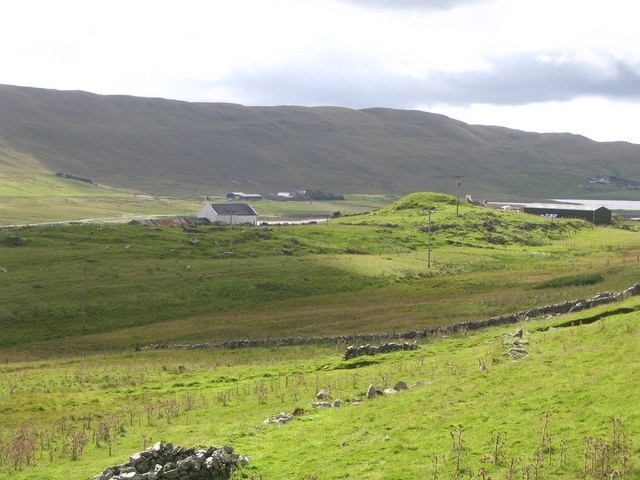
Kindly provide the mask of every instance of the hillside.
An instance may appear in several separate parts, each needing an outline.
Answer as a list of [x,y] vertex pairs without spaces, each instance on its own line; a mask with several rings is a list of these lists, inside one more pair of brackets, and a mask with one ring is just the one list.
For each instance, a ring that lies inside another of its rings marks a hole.
[[[78,91],[59,91],[0,85],[0,165],[14,176],[30,179],[34,173],[60,173],[113,187],[148,193],[189,197],[238,191],[266,194],[278,191],[309,188],[338,193],[382,193],[398,195],[427,190],[457,193],[454,175],[464,174],[461,192],[475,197],[500,200],[510,198],[597,197],[637,199],[640,191],[626,188],[640,182],[640,146],[622,142],[600,143],[572,134],[537,134],[497,127],[473,126],[436,114],[378,108],[355,110],[333,107],[253,107],[216,103],[189,103],[180,101],[122,96],[104,96]],[[611,183],[596,184],[587,182],[591,177],[618,179]]]

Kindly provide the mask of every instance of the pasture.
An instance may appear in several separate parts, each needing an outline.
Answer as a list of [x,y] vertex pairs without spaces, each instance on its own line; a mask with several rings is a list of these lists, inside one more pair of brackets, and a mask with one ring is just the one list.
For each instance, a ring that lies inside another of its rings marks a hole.
[[[159,440],[185,446],[229,444],[252,461],[238,476],[252,479],[423,478],[609,478],[597,468],[604,463],[631,479],[640,474],[638,456],[639,399],[634,386],[640,378],[637,348],[639,299],[630,298],[623,304],[599,308],[602,320],[570,328],[545,329],[568,317],[522,319],[522,324],[419,341],[422,349],[343,361],[345,344],[329,340],[314,345],[241,349],[144,349],[151,344],[218,344],[226,340],[334,336],[383,332],[400,332],[480,319],[609,291],[620,292],[638,281],[640,246],[632,224],[596,228],[582,221],[543,218],[461,204],[459,216],[453,196],[417,193],[369,213],[352,213],[313,225],[152,227],[102,222],[13,228],[0,231],[0,321],[4,330],[0,340],[0,410],[0,471],[17,479],[88,478]],[[523,359],[507,357],[504,334],[522,326],[530,343]],[[391,387],[401,379],[411,386],[407,391],[366,400],[368,384]],[[322,387],[344,402],[342,407],[329,409],[310,406]],[[298,409],[304,413],[288,424],[263,424],[264,418]],[[587,318],[597,312],[585,311],[568,318]]]

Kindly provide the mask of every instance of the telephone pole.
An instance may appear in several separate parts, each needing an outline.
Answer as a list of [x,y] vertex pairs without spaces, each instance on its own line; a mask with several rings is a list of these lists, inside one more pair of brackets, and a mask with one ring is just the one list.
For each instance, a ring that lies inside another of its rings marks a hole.
[[456,189],[456,196],[457,200],[456,205],[456,216],[459,216],[460,193],[460,189],[464,175],[462,174],[458,174],[453,177],[456,179],[457,188]]

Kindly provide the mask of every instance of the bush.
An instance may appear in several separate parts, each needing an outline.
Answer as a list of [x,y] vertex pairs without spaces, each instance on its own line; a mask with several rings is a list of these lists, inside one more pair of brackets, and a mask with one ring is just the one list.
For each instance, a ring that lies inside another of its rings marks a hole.
[[574,286],[592,285],[603,281],[604,279],[601,274],[580,274],[580,275],[562,277],[554,278],[535,287],[539,289],[546,288],[560,288]]

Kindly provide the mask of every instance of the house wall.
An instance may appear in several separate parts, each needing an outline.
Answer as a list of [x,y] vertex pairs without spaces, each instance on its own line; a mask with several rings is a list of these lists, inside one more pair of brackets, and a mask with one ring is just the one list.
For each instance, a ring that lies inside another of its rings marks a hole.
[[559,218],[565,218],[582,219],[598,225],[608,224],[611,223],[611,211],[608,209],[603,207],[595,210],[581,210],[573,209],[551,208],[530,207],[526,206],[522,209],[526,213],[541,215],[555,215]]
[[217,215],[217,216],[215,221],[228,225],[250,224],[255,225],[257,224],[257,217],[249,215]]
[[205,218],[212,223],[219,222],[223,224],[230,225],[246,224],[257,225],[257,215],[220,215],[216,212],[211,203],[206,202],[197,214],[197,218]]
[[211,204],[207,202],[203,206],[198,212],[197,215],[198,218],[205,218],[211,222],[213,223],[217,221],[217,214],[213,209]]

